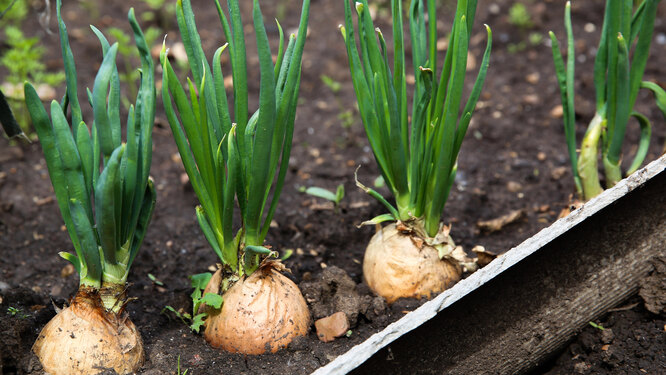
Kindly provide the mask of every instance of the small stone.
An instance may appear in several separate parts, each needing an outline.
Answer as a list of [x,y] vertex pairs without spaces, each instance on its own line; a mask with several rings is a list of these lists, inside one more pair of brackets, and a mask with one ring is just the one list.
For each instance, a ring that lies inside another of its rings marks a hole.
[[550,112],[550,116],[553,118],[562,118],[563,114],[563,106],[561,105],[556,105]]
[[41,198],[37,197],[33,197],[33,202],[38,206],[42,206],[50,203],[53,202],[53,196],[46,196],[48,197]]
[[587,363],[583,362],[579,362],[575,364],[574,365],[574,371],[579,374],[583,374],[587,373],[589,369],[589,365]]
[[56,284],[51,288],[50,295],[53,296],[60,296],[62,292],[62,287],[60,284]]
[[188,177],[187,173],[181,173],[180,177],[180,181],[181,185],[185,186],[186,185],[189,183],[189,175]]
[[324,342],[331,342],[336,338],[345,335],[349,328],[349,324],[345,312],[337,312],[332,315],[318,320],[315,323],[318,338]]
[[527,94],[529,95],[524,95],[522,98],[522,102],[525,104],[532,105],[536,105],[539,103],[540,99],[538,95],[534,94]]
[[514,193],[518,192],[522,190],[522,186],[520,183],[513,181],[509,181],[506,186],[507,190],[513,193]]
[[537,155],[537,159],[540,161],[545,161],[547,157],[546,153],[542,152],[539,152]]
[[611,344],[613,341],[615,337],[612,329],[608,328],[605,328],[601,333],[601,341],[605,344]]
[[177,61],[181,63],[186,63],[188,60],[187,54],[183,43],[181,42],[175,42],[169,49],[169,55],[172,56]]
[[73,265],[71,264],[67,264],[66,266],[62,268],[61,272],[61,276],[62,278],[66,278],[72,275],[75,271],[75,269]]
[[551,175],[551,179],[555,180],[559,180],[560,179],[565,175],[567,171],[567,167],[561,166],[563,167],[558,167],[552,170]]
[[536,84],[538,83],[540,79],[540,74],[537,72],[533,72],[535,73],[531,73],[526,76],[526,81],[531,84]]

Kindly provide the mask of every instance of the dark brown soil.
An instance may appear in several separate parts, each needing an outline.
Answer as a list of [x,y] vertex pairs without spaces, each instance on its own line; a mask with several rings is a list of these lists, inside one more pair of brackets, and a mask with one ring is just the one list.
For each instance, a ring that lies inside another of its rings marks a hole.
[[550,364],[535,372],[548,375],[573,374],[658,374],[666,372],[666,309],[666,288],[664,284],[666,277],[666,259],[663,255],[653,261],[654,268],[651,273],[641,284],[639,295],[631,298],[618,307],[612,309],[604,316],[584,328],[565,350]]
[[[350,335],[326,344],[319,341],[314,332],[275,355],[245,356],[222,353],[208,346],[201,335],[195,334],[179,321],[160,313],[165,305],[191,310],[188,275],[205,272],[218,261],[200,231],[193,212],[197,201],[191,189],[181,183],[182,168],[159,99],[152,171],[158,193],[157,207],[143,247],[132,268],[130,294],[139,299],[127,307],[130,316],[142,334],[147,356],[141,374],[174,373],[178,359],[189,374],[233,373],[238,374],[307,374],[420,305],[421,301],[405,300],[386,308],[362,285],[361,266],[365,246],[374,228],[355,228],[360,222],[384,212],[383,207],[354,186],[354,170],[360,164],[359,179],[369,185],[378,175],[355,105],[345,51],[337,26],[344,21],[340,1],[312,0],[309,37],[304,58],[301,97],[289,173],[268,242],[277,249],[294,249],[294,254],[286,263],[292,272],[291,277],[307,291],[305,284],[328,278],[334,265],[348,274],[347,289],[359,298],[357,321]],[[561,122],[551,111],[560,104],[546,32],[552,29],[563,39],[563,1],[524,2],[532,14],[533,27],[521,28],[510,23],[507,14],[513,0],[480,1],[470,53],[479,61],[486,43],[482,22],[493,27],[494,41],[490,70],[483,94],[460,155],[458,176],[442,219],[453,224],[452,237],[467,249],[479,244],[496,253],[506,251],[556,220],[559,210],[567,205],[573,189]],[[41,373],[39,363],[29,350],[40,329],[55,313],[52,301],[59,307],[76,292],[78,277],[67,273],[66,263],[56,252],[70,250],[70,242],[62,224],[39,144],[0,147],[0,366],[3,374]],[[651,315],[639,306],[632,310],[613,313],[597,322],[615,334],[609,359],[616,367],[590,357],[575,359],[590,365],[589,373],[620,373],[621,361],[642,354],[635,362],[649,373],[663,373],[664,315]],[[90,22],[103,30],[113,25],[127,30],[127,1],[93,2],[102,16],[92,20],[78,2],[67,2],[63,10],[71,36],[82,88],[91,85],[101,56],[97,41],[87,27]],[[593,112],[592,68],[604,1],[574,2],[574,30],[577,37],[577,110],[580,121],[579,140]],[[211,51],[223,43],[221,28],[210,1],[193,1],[205,51]],[[666,8],[661,4],[646,79],[664,82],[666,51]],[[664,121],[647,92],[640,93],[637,108],[655,124],[648,161],[662,154],[666,136]],[[262,4],[266,21],[278,16],[282,25],[290,31],[297,26],[300,0],[283,0]],[[297,192],[299,186],[317,186],[332,189],[343,183],[347,193],[338,211],[325,206],[321,201]],[[507,214],[515,210],[525,210],[524,218],[492,234],[479,231],[475,223]],[[25,27],[28,34],[39,36],[49,48],[47,65],[55,70],[62,68],[58,39],[38,27]],[[325,297],[313,311],[317,315],[348,307],[338,305],[327,283],[312,287]],[[615,345],[623,331],[640,333],[639,345],[661,346],[662,351]],[[449,33],[453,1],[442,2],[440,34]],[[635,123],[629,131],[625,159],[630,160],[638,138]],[[595,341],[581,350],[588,352],[602,334],[590,326],[578,340]],[[391,30],[385,5],[378,10],[380,28]],[[323,74],[342,84],[337,94],[321,82]],[[169,44],[178,41],[174,20],[166,24]],[[553,373],[572,373],[566,359],[558,361]],[[345,128],[339,115],[351,109],[354,123]],[[257,69],[251,69],[250,91],[257,95]],[[277,29],[269,23],[269,39],[277,41]],[[544,39],[532,45],[528,40],[534,31]],[[245,22],[249,21],[249,2],[244,2]],[[152,273],[164,286],[155,285],[147,276]],[[258,59],[250,52],[249,63],[256,68]],[[26,25],[37,25],[35,11]],[[250,40],[247,51],[255,50]],[[586,23],[598,25],[593,31]],[[470,71],[468,89],[473,81]]]

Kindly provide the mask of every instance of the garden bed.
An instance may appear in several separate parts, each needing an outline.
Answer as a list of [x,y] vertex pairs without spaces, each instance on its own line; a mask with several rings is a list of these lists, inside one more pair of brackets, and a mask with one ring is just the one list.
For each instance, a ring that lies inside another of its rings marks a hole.
[[[561,209],[567,205],[573,188],[560,116],[556,115],[559,98],[549,49],[544,43],[546,30],[554,30],[561,38],[563,6],[559,1],[527,3],[534,26],[524,30],[510,23],[506,15],[512,0],[480,3],[471,53],[479,60],[484,46],[483,22],[493,27],[495,38],[487,82],[459,159],[460,171],[443,219],[453,224],[452,237],[467,249],[480,244],[490,251],[501,254],[555,221]],[[354,186],[353,172],[360,164],[359,179],[369,184],[378,176],[355,106],[344,47],[336,26],[343,21],[343,8],[335,1],[314,1],[311,9],[310,34],[305,50],[301,93],[290,169],[275,219],[277,225],[269,231],[268,242],[278,249],[294,249],[294,255],[286,262],[296,282],[319,279],[324,268],[338,267],[347,273],[361,295],[369,295],[361,283],[361,263],[364,249],[374,228],[355,228],[358,223],[383,212],[384,208]],[[160,313],[165,305],[190,309],[188,276],[212,268],[217,260],[200,231],[193,212],[197,201],[191,188],[181,182],[183,170],[160,103],[154,137],[155,148],[152,171],[158,195],[156,210],[143,247],[130,273],[130,294],[139,299],[128,307],[130,316],[141,332],[147,353],[143,374],[174,373],[178,359],[193,374],[219,373],[223,368],[232,373],[311,373],[425,302],[406,299],[382,311],[362,313],[351,335],[327,344],[318,341],[314,333],[277,354],[252,357],[220,353],[178,321]],[[39,365],[29,349],[41,328],[55,313],[51,300],[59,307],[76,292],[77,280],[56,253],[71,247],[53,196],[39,145],[0,148],[0,346],[2,373],[39,373]],[[126,15],[128,4],[119,1],[98,3],[100,18],[83,17],[78,3],[66,3],[63,14],[73,38],[73,47],[83,84],[90,87],[102,53],[94,36],[86,26],[90,22],[103,29],[113,25],[127,30]],[[577,105],[581,124],[593,115],[592,63],[599,30],[591,30],[586,23],[601,24],[603,1],[574,3],[575,31],[579,56],[580,99]],[[663,60],[666,56],[666,10],[662,1],[655,29],[655,40],[645,79],[654,80],[664,76]],[[217,15],[208,8],[208,2],[194,2],[205,51],[211,51],[223,43]],[[664,121],[645,91],[639,97],[638,109],[655,123],[648,161],[662,154],[666,135]],[[342,182],[347,192],[339,211],[297,191],[299,186],[317,186],[333,189]],[[264,5],[266,20],[277,16],[288,31],[297,25],[299,1],[282,1]],[[523,218],[492,234],[479,231],[476,222],[495,218],[522,209]],[[25,32],[41,37],[45,45],[57,45],[57,37],[35,27]],[[59,48],[49,48],[47,66],[62,69]],[[324,74],[342,85],[337,93],[321,82]],[[391,27],[385,9],[377,11],[382,30]],[[170,44],[178,40],[174,22],[167,26]],[[541,32],[543,40],[533,45],[529,41],[531,32]],[[630,130],[627,145],[637,145],[637,132]],[[442,17],[441,32],[450,30],[449,17]],[[343,127],[346,110],[351,110],[351,126]],[[276,40],[277,28],[268,28],[270,40]],[[251,81],[250,92],[258,93],[257,79]],[[165,285],[155,285],[147,276],[152,274]],[[5,314],[10,306],[18,311],[15,315]],[[258,59],[250,55],[249,63],[255,67]],[[442,12],[448,13],[454,8],[444,6]]]

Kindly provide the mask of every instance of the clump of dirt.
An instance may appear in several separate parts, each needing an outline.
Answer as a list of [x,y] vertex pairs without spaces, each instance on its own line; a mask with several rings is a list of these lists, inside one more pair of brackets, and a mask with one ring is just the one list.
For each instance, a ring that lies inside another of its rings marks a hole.
[[299,286],[309,306],[315,320],[329,316],[337,312],[345,312],[351,327],[355,327],[361,315],[368,321],[373,321],[383,316],[386,309],[386,304],[383,298],[374,295],[367,285],[355,283],[349,275],[341,268],[333,266],[324,269],[316,278],[301,282]]
[[654,259],[652,262],[654,268],[650,275],[641,283],[641,287],[639,293],[640,297],[644,300],[645,308],[649,311],[655,314],[662,314],[666,313],[666,256],[662,256]]

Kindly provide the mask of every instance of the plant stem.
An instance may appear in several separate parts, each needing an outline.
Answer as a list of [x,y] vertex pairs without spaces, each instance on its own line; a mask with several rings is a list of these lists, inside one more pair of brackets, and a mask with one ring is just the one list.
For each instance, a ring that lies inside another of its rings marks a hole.
[[622,174],[620,166],[620,162],[614,163],[607,157],[603,158],[604,171],[606,179],[606,188],[610,188],[616,185],[622,178]]
[[117,314],[121,310],[125,303],[126,295],[125,283],[120,284],[116,283],[104,282],[103,281],[102,286],[99,290],[100,298],[104,307],[107,311],[111,311]]
[[584,137],[581,146],[580,156],[578,160],[577,169],[582,183],[583,193],[583,199],[587,201],[599,194],[603,191],[599,181],[598,170],[598,144],[601,134],[602,129],[607,121],[597,112],[592,120]]

